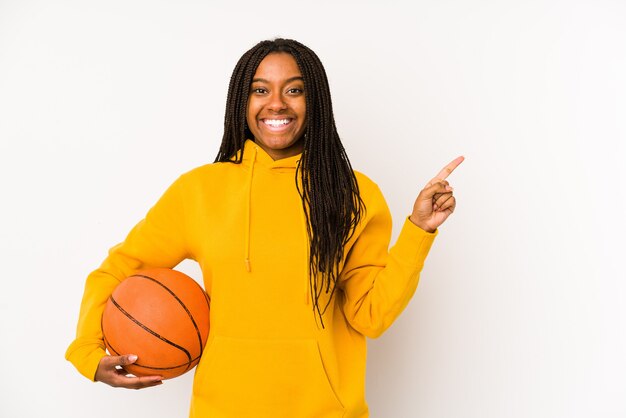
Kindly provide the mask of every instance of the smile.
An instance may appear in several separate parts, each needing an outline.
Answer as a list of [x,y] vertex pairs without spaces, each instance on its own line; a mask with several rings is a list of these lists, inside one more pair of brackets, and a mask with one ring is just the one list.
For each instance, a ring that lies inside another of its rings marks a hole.
[[288,124],[293,120],[291,119],[263,119],[263,123],[271,127],[280,127],[284,126]]

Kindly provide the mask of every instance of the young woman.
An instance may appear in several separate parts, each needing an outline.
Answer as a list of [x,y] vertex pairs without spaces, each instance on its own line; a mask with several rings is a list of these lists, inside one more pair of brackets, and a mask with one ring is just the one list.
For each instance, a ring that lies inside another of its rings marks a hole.
[[108,356],[104,350],[100,320],[107,299],[119,282],[141,268],[173,267],[188,257],[201,264],[205,289],[211,298],[211,334],[195,374],[190,416],[195,418],[368,417],[365,396],[366,337],[375,338],[391,325],[412,297],[425,259],[439,227],[454,210],[456,202],[446,178],[463,160],[461,156],[449,164],[420,192],[393,248],[388,251],[392,218],[378,186],[362,174],[353,171],[336,131],[328,82],[322,64],[314,52],[294,40],[278,39],[260,42],[242,56],[233,73],[229,87],[222,144],[215,162],[181,175],[142,220],[87,279],[75,341],[68,348],[66,356],[86,378],[125,388],[143,388],[161,384],[161,376],[129,377],[115,367],[137,361],[136,355]]

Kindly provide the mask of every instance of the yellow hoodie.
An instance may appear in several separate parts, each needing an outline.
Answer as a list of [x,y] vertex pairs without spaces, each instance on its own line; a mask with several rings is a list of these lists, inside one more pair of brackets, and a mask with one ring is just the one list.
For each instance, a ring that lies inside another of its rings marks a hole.
[[105,355],[100,320],[107,298],[122,279],[139,269],[159,266],[173,268],[186,257],[196,260],[201,267],[205,288],[211,299],[210,335],[194,378],[190,418],[361,418],[369,416],[365,396],[366,337],[376,338],[387,329],[408,303],[418,284],[419,274],[435,236],[422,230],[406,219],[395,246],[388,251],[392,217],[377,185],[360,173],[356,175],[367,212],[347,246],[336,293],[324,316],[325,329],[318,326],[309,294],[308,263],[308,241],[302,204],[295,185],[295,169],[300,155],[275,161],[252,141],[245,141],[243,164],[215,163],[196,168],[178,178],[121,244],[112,248],[102,265],[87,277],[76,336],[65,355],[85,377],[93,380],[100,358]]

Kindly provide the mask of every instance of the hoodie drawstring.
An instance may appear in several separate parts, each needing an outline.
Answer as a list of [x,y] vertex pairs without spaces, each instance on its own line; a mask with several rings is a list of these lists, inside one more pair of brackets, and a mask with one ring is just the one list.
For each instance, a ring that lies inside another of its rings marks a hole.
[[[259,149],[257,145],[253,145],[251,150],[250,161],[250,170],[247,181],[247,203],[245,225],[244,229],[245,237],[244,241],[245,249],[244,263],[246,271],[251,273],[250,251],[251,247],[251,226],[252,184],[255,165],[257,161]],[[306,305],[311,305],[311,291],[309,259],[310,245],[307,224],[307,220],[303,209],[301,211],[301,218],[302,232],[305,242],[305,250],[303,256],[304,275],[305,279],[304,288],[304,301]],[[301,178],[295,181],[301,182]],[[295,163],[299,163],[298,159]]]
[[[304,263],[303,263],[305,267],[304,271],[305,283],[304,290],[305,288],[305,304],[308,305],[310,304],[310,298],[311,292],[310,285],[311,285],[309,277],[310,273],[309,259],[310,247],[310,243],[308,234],[307,221],[304,210],[304,208],[301,212],[301,223],[303,231],[302,233],[305,241]],[[301,179],[298,178],[296,181],[301,185]]]
[[247,208],[246,218],[245,235],[245,261],[244,259],[246,270],[247,272],[251,272],[250,259],[250,247],[251,209],[251,201],[252,187],[253,173],[256,160],[257,152],[257,148],[255,145],[251,160],[250,171],[248,179],[248,185]]

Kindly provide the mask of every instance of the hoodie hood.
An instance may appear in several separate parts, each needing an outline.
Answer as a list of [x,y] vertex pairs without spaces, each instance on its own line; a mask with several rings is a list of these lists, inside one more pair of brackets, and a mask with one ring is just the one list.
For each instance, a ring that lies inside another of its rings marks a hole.
[[294,174],[302,154],[301,153],[291,157],[275,160],[261,147],[252,140],[248,139],[244,143],[242,163],[246,166],[257,166],[260,168],[274,170],[278,170],[278,172],[293,172]]

